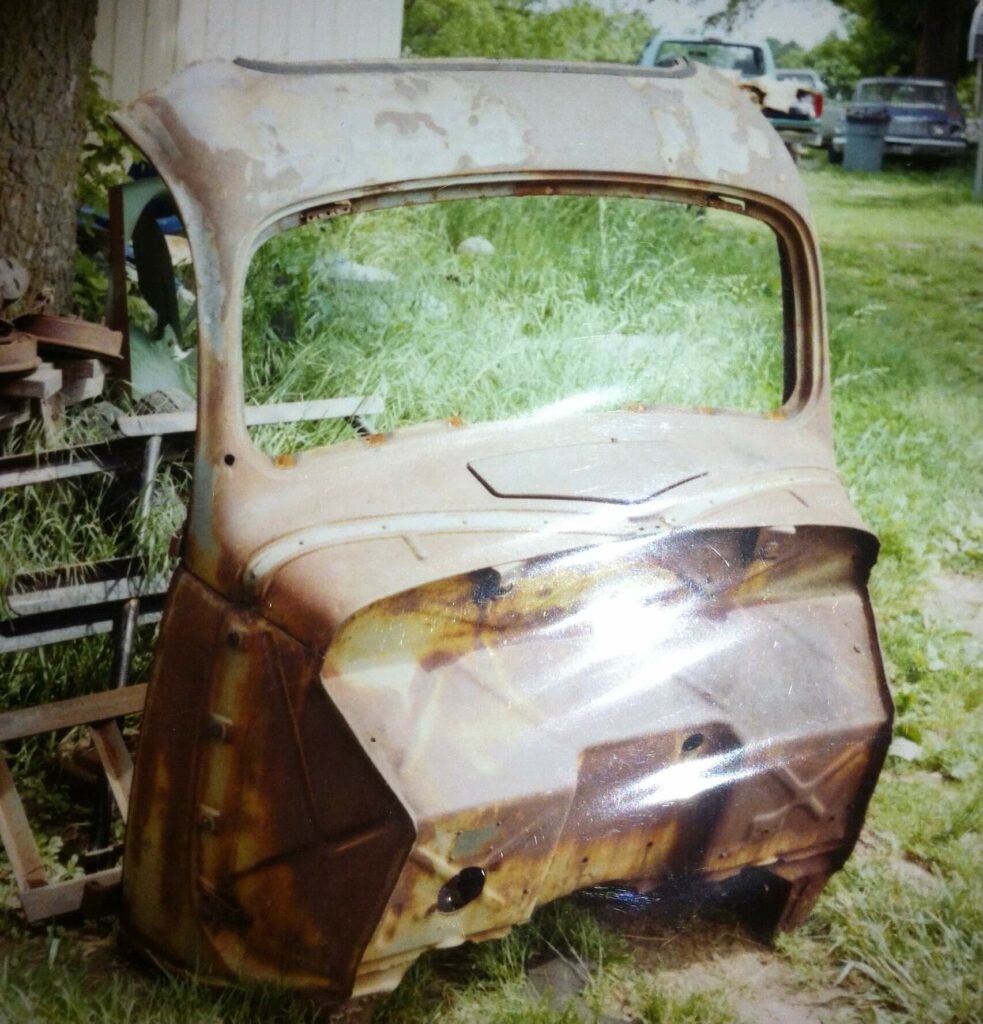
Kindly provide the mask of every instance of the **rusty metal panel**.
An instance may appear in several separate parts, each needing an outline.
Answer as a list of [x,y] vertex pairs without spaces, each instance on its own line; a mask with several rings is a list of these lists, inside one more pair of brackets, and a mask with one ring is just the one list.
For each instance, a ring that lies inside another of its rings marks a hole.
[[[274,981],[334,998],[391,987],[424,950],[502,934],[547,900],[605,882],[649,890],[681,877],[714,883],[741,877],[784,881],[774,927],[794,926],[853,847],[889,738],[891,711],[866,586],[878,546],[850,503],[833,460],[821,268],[803,187],[780,140],[746,98],[710,70],[447,61],[269,67],[205,63],[136,102],[120,120],[168,181],[189,231],[198,277],[200,345],[194,492],[181,569],[171,587],[137,760],[124,867],[127,928],[138,944],[163,961],[217,978]],[[724,209],[768,223],[785,254],[786,386],[783,407],[763,416],[722,410],[632,409],[480,424],[434,423],[271,459],[250,443],[242,401],[241,296],[249,253],[269,233],[321,216],[464,196],[568,193],[644,196]],[[581,121],[575,135],[559,113],[574,107]]]
[[124,858],[125,924],[158,959],[178,965],[194,964],[207,973],[298,985],[340,997],[350,992],[359,956],[370,937],[414,835],[409,817],[359,746],[318,681],[316,660],[310,652],[254,613],[235,607],[182,571],[174,585],[162,628],[162,643],[143,720],[139,760]]

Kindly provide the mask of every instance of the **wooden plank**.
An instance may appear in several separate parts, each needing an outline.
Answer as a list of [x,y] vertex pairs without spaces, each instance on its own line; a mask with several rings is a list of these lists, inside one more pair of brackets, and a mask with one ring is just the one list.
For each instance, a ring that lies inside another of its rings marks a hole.
[[142,711],[146,696],[147,684],[137,684],[129,686],[50,703],[0,713],[0,743],[6,742],[45,732],[107,720]]
[[[131,438],[121,437],[85,445],[65,447],[24,454],[0,456],[0,490],[103,472],[115,472],[121,469],[140,469],[146,446],[144,437],[136,436]],[[190,452],[192,438],[190,434],[184,437],[176,436],[164,443],[161,457],[166,460],[181,458]]]
[[133,771],[133,762],[124,742],[119,726],[114,719],[91,725],[89,730],[96,750],[104,768],[109,786],[124,823],[127,819]]
[[[116,14],[116,0],[98,0],[92,56],[93,67],[102,71],[111,77]],[[111,79],[107,88],[112,89]]]
[[46,873],[20,798],[2,752],[0,752],[0,835],[19,889],[21,893],[46,883]]
[[21,377],[4,380],[0,384],[0,395],[7,397],[34,399],[48,399],[61,389],[63,381],[61,371],[56,369],[51,363],[43,362],[33,373]]
[[[384,399],[378,396],[357,396],[302,402],[293,402],[245,407],[246,426],[256,426],[338,418],[349,418],[356,415],[368,415],[384,412]],[[191,410],[127,417],[120,417],[116,422],[117,429],[125,436],[132,437],[178,433],[192,433],[196,428],[196,411]]]
[[231,58],[235,57],[235,26],[239,13],[239,0],[202,0],[207,6],[207,17],[205,31],[204,49],[207,56]]
[[62,372],[63,382],[63,388],[72,380],[88,378],[105,378],[105,366],[101,360],[94,358],[73,358],[58,360],[54,360],[54,365]]
[[291,4],[287,48],[287,61],[308,61],[316,59],[319,53],[317,38],[315,32],[315,0],[294,0]]
[[199,60],[206,56],[205,46],[207,22],[207,0],[181,0],[178,17],[177,48],[175,66],[181,70],[189,64]]
[[123,184],[110,186],[108,193],[109,217],[109,262],[110,276],[107,300],[107,325],[111,328],[120,331],[122,335],[122,365],[114,370],[128,385],[132,379],[132,368],[127,294],[125,210]]
[[112,80],[112,94],[114,99],[124,103],[131,102],[140,92],[141,70],[144,58],[143,44],[147,11],[144,0],[118,0],[113,51]]
[[51,395],[46,398],[33,399],[31,402],[33,414],[42,421],[43,434],[46,447],[51,448],[57,445],[62,435],[64,405],[60,392]]
[[374,50],[380,57],[399,57],[401,50],[404,10],[403,0],[381,0],[381,9],[375,20],[377,28],[377,38]]
[[275,5],[267,3],[261,5],[255,16],[258,22],[259,48],[256,52],[261,52],[264,59],[280,62],[291,60],[288,48],[289,26],[293,5],[292,1]]
[[51,586],[34,586],[29,589],[17,590],[11,588],[7,594],[7,602],[11,615],[19,618],[103,604],[111,604],[134,598],[154,596],[166,593],[170,580],[170,573],[150,578],[139,575],[129,576],[125,575],[79,582],[57,582]]
[[20,897],[27,919],[32,924],[54,917],[85,910],[91,910],[97,905],[107,905],[120,884],[122,871],[120,865],[78,878],[22,891]]
[[78,378],[66,383],[61,393],[61,398],[64,406],[71,406],[83,401],[91,400],[98,397],[103,393],[105,385],[105,376],[95,378]]
[[179,0],[154,0],[147,3],[147,10],[142,48],[143,54],[143,66],[141,70],[141,91],[159,88],[178,70],[175,61],[179,14]]
[[[233,48],[236,56],[248,57],[262,53],[265,55],[267,51],[263,46],[262,25],[261,27],[263,4],[262,0],[237,0],[236,10]],[[281,15],[281,4],[266,4],[275,19]]]

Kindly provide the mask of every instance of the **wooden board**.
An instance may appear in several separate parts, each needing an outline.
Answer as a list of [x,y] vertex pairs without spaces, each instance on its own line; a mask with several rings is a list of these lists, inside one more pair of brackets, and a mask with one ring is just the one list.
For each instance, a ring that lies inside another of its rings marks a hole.
[[29,736],[87,723],[99,722],[142,711],[146,696],[147,684],[144,683],[16,710],[0,713],[0,744]]

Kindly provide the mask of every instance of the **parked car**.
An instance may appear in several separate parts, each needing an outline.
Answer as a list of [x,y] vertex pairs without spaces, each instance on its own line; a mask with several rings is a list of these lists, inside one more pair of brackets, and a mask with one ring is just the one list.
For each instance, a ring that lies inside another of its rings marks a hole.
[[726,73],[737,73],[748,87],[753,83],[766,117],[787,144],[820,145],[823,94],[804,82],[799,89],[791,90],[778,86],[781,80],[770,45],[765,40],[732,40],[715,37],[698,38],[694,37],[656,35],[644,48],[639,63],[644,66],[657,66],[682,58],[713,67]]
[[[963,154],[967,150],[966,119],[952,84],[942,80],[905,77],[866,78],[858,82],[850,107],[868,110],[885,107],[890,119],[885,140],[885,154],[912,157],[952,158]],[[846,141],[846,118],[845,113],[835,128],[830,150],[830,161],[839,162],[843,157]]]

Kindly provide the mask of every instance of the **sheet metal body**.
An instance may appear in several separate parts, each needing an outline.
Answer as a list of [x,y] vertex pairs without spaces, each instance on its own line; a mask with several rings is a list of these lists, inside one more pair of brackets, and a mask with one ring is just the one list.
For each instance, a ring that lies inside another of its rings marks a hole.
[[[218,63],[197,65],[130,107],[119,120],[168,182],[186,223],[198,273],[200,386],[193,500],[182,560],[167,606],[138,755],[124,869],[127,929],[156,958],[225,978],[247,977],[293,985],[335,997],[392,986],[424,949],[500,934],[558,895],[607,881],[650,887],[684,875],[716,880],[759,868],[788,883],[774,925],[794,925],[853,846],[889,738],[891,711],[865,585],[877,547],[850,504],[833,462],[820,268],[803,188],[781,141],[747,99],[709,69],[401,62],[262,69]],[[542,415],[482,425],[435,423],[273,460],[250,444],[242,410],[241,293],[250,253],[271,232],[315,216],[443,198],[570,191],[652,196],[731,209],[765,220],[777,233],[787,266],[786,400],[772,415],[656,409]]]

